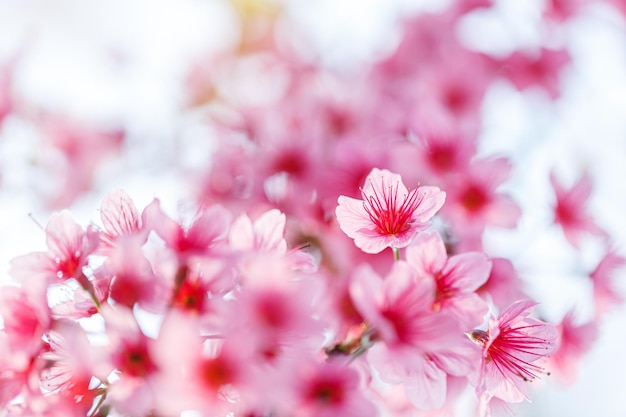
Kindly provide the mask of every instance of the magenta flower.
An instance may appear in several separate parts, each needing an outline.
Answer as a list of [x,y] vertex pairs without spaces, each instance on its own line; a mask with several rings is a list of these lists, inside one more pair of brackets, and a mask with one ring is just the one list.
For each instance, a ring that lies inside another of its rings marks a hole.
[[399,261],[394,263],[390,272],[383,279],[366,264],[358,268],[351,279],[350,292],[356,308],[373,328],[375,344],[366,352],[368,363],[377,370],[382,381],[393,384],[403,384],[409,401],[416,407],[423,410],[440,408],[444,405],[447,394],[447,381],[449,376],[464,376],[474,372],[474,364],[478,363],[480,352],[463,337],[458,321],[452,316],[442,311],[433,311],[432,307],[436,293],[435,282],[421,275],[406,262]]
[[495,397],[508,402],[520,402],[529,398],[525,381],[531,381],[537,378],[539,374],[546,371],[535,362],[551,354],[556,349],[558,333],[554,326],[532,318],[528,317],[536,303],[530,300],[521,300],[514,303],[501,313],[497,320],[492,317],[489,321],[489,327],[488,331],[476,330],[470,334],[471,339],[483,346],[483,357],[480,376],[477,386],[478,393],[489,398]]
[[367,177],[362,191],[363,201],[341,195],[338,200],[339,205],[336,209],[336,216],[342,230],[355,241],[355,245],[367,253],[378,253],[387,247],[401,248],[408,246],[416,233],[428,227],[430,218],[442,207],[446,194],[437,187],[429,186],[423,186],[409,191],[402,182],[400,175],[389,171],[374,168]]

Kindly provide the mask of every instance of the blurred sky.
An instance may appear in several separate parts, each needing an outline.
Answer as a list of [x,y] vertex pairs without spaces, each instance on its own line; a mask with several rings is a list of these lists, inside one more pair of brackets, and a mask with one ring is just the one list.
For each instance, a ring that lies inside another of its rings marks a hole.
[[[82,223],[97,219],[101,196],[119,186],[127,190],[141,208],[157,195],[170,211],[187,192],[171,165],[173,150],[183,149],[176,164],[204,164],[196,137],[207,132],[195,129],[179,131],[189,120],[180,115],[180,81],[193,61],[208,51],[228,50],[237,40],[236,18],[223,0],[0,0],[0,63],[19,58],[12,87],[17,96],[46,108],[101,122],[121,120],[130,132],[124,160],[98,173],[93,189],[73,203],[72,210]],[[575,275],[592,268],[600,253],[594,245],[585,246],[581,256],[570,249],[546,216],[551,196],[547,173],[553,168],[570,185],[583,170],[588,170],[596,184],[590,205],[597,222],[611,231],[622,254],[626,252],[626,56],[626,23],[607,6],[596,6],[574,19],[558,35],[573,55],[573,63],[563,78],[563,97],[552,104],[539,92],[517,93],[508,84],[494,84],[485,101],[481,153],[502,153],[514,159],[515,169],[507,188],[527,214],[512,240],[513,232],[489,231],[484,244],[492,253],[513,258],[522,268],[547,317],[557,321],[572,303],[578,304],[581,317],[588,316],[589,288]],[[446,1],[374,0],[293,0],[287,3],[287,17],[305,34],[302,46],[321,53],[327,66],[355,66],[391,49],[399,37],[397,18],[403,13],[442,8]],[[602,328],[599,341],[583,363],[580,382],[567,388],[552,380],[537,382],[528,416],[626,417],[626,358],[626,308],[611,312]],[[9,258],[45,247],[44,235],[28,214],[44,225],[50,213],[37,201],[36,194],[47,183],[32,162],[33,148],[37,142],[37,132],[24,120],[8,117],[0,134],[0,267],[6,271]],[[541,44],[545,34],[540,23],[541,0],[500,0],[493,10],[473,13],[461,26],[458,33],[469,47],[501,55],[519,48]],[[573,277],[562,277],[563,271],[570,271]]]

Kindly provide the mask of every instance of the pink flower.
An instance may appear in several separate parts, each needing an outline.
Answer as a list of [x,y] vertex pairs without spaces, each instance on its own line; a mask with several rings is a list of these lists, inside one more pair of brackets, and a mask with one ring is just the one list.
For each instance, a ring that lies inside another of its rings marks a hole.
[[155,199],[152,203],[147,206],[144,211],[145,225],[163,239],[168,247],[175,251],[181,259],[185,259],[189,256],[205,254],[221,240],[226,237],[230,224],[230,213],[221,206],[213,206],[198,210],[197,216],[189,226],[185,227],[173,220],[162,210],[159,200]]
[[554,326],[532,318],[528,317],[536,303],[530,300],[519,300],[501,313],[497,320],[492,317],[489,321],[488,331],[475,330],[470,334],[471,339],[483,346],[483,357],[477,391],[480,397],[484,396],[489,399],[495,397],[508,402],[520,402],[525,399],[529,400],[526,382],[538,378],[538,374],[543,373],[545,369],[534,363],[549,355],[555,350],[558,333]]
[[108,388],[108,399],[115,409],[125,414],[138,415],[145,415],[154,405],[156,393],[155,384],[158,379],[161,366],[157,359],[156,346],[156,341],[146,336],[142,331],[132,311],[126,307],[114,308],[105,303],[101,310],[105,322],[107,334],[109,340],[108,357],[111,366],[118,370],[119,379]]
[[520,208],[507,196],[497,192],[497,188],[509,177],[512,166],[510,161],[505,158],[485,158],[483,159],[473,160],[465,172],[458,172],[456,176],[446,181],[446,188],[448,195],[447,203],[442,211],[442,215],[450,222],[453,229],[460,240],[464,250],[480,247],[480,237],[486,226],[494,226],[511,228],[516,226],[517,221],[521,214]]
[[30,282],[35,278],[43,279],[43,282],[48,283],[59,279],[64,281],[74,278],[81,282],[85,279],[82,268],[87,265],[89,255],[95,252],[99,244],[99,236],[97,231],[90,226],[85,232],[80,225],[76,223],[69,211],[65,210],[52,216],[46,228],[47,252],[35,252],[15,258],[11,262],[11,275],[20,282]]
[[469,373],[478,359],[479,353],[465,338],[457,320],[444,312],[432,310],[435,292],[434,281],[419,276],[405,261],[394,262],[391,272],[383,280],[367,265],[359,267],[354,275],[350,291],[356,307],[373,329],[375,343],[367,352],[368,361],[379,373],[381,379],[385,382],[404,385],[409,400],[419,409],[433,409],[442,407],[446,398],[447,375],[463,376]]
[[596,315],[599,316],[613,306],[624,304],[624,295],[616,286],[615,279],[621,276],[623,280],[626,264],[626,259],[613,251],[608,251],[597,265],[595,269],[589,275],[592,281],[594,300],[596,304]]
[[442,207],[446,195],[437,187],[424,186],[414,189],[409,192],[403,183],[400,176],[389,171],[374,168],[368,176],[362,191],[363,200],[359,200],[345,196],[340,196],[338,200],[339,205],[336,209],[337,220],[341,228],[349,237],[353,238],[357,247],[368,253],[378,253],[387,247],[401,248],[406,247],[418,232],[428,227],[430,218]]
[[427,169],[429,174],[435,179],[440,179],[448,175],[467,169],[470,162],[476,151],[476,141],[469,136],[451,131],[447,131],[443,128],[436,128],[431,127],[422,132],[418,132],[418,145],[420,149],[420,158]]
[[527,298],[523,290],[523,283],[518,274],[514,266],[510,260],[503,258],[493,258],[490,260],[492,266],[488,280],[477,291],[480,295],[486,298],[501,310],[505,307],[520,299]]
[[378,414],[376,408],[363,394],[360,389],[359,373],[345,364],[336,360],[331,360],[323,363],[307,362],[300,365],[293,375],[294,379],[292,386],[294,391],[293,398],[295,403],[290,411],[297,410],[296,415],[300,417],[333,417],[337,416],[352,417],[373,417]]
[[542,49],[534,54],[526,52],[516,51],[503,62],[503,70],[510,80],[519,91],[523,91],[532,87],[539,87],[545,90],[552,99],[556,99],[560,94],[560,80],[559,76],[563,69],[571,60],[567,50],[560,50]]
[[554,190],[556,198],[556,202],[554,208],[554,219],[557,224],[561,226],[567,240],[575,247],[579,247],[581,237],[586,233],[591,233],[602,237],[606,236],[606,232],[602,230],[585,210],[585,206],[592,190],[592,184],[591,179],[588,174],[584,174],[569,190],[565,189],[557,179],[555,174],[551,171],[550,176],[550,181]]
[[436,294],[432,309],[437,310],[443,310],[451,314],[461,323],[462,327],[470,329],[481,324],[488,311],[488,305],[475,292],[488,278],[491,267],[491,263],[485,254],[480,252],[468,252],[448,257],[444,243],[439,234],[435,232],[431,233],[426,232],[418,235],[414,241],[406,250],[406,260],[412,267],[416,269],[419,276],[428,277],[433,280],[436,286]]
[[578,324],[575,319],[574,311],[570,309],[557,326],[559,337],[558,349],[552,355],[549,362],[554,374],[563,382],[569,384],[574,384],[578,376],[578,366],[581,361],[583,356],[588,352],[596,340],[598,335],[598,326],[594,321],[590,321],[583,324]]
[[161,279],[153,273],[152,266],[143,253],[141,244],[143,239],[137,237],[127,236],[118,238],[116,245],[112,250],[104,266],[111,272],[112,276],[109,297],[117,303],[132,309],[136,302],[143,308],[149,311],[156,312],[160,310],[160,306],[165,306],[165,287]]
[[10,359],[13,369],[22,370],[29,366],[32,357],[40,351],[43,345],[42,336],[49,328],[51,322],[50,313],[45,295],[29,293],[27,289],[10,286],[2,286],[0,290],[0,315],[3,325],[2,334],[6,336],[7,347],[10,353],[6,356]]
[[42,354],[42,358],[46,360],[47,364],[42,373],[42,387],[50,391],[58,391],[69,398],[77,404],[86,412],[90,409],[97,392],[94,387],[89,388],[93,376],[104,382],[112,369],[104,356],[105,352],[103,347],[91,345],[85,332],[78,323],[68,320],[59,320],[54,323],[53,329],[47,334],[50,345],[50,350]]

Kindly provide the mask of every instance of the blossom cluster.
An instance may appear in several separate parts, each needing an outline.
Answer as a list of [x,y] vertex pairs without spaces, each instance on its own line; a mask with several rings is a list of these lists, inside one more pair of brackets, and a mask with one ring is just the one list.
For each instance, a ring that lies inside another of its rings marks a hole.
[[[616,281],[626,263],[611,235],[589,209],[595,178],[581,168],[575,181],[566,183],[556,165],[544,179],[553,200],[546,205],[549,226],[556,230],[566,250],[581,255],[591,242],[599,253],[592,268],[582,272],[593,314],[581,321],[573,304],[559,319],[541,310],[552,298],[532,289],[513,259],[500,256],[484,244],[486,232],[499,229],[514,233],[527,213],[510,188],[516,162],[509,155],[485,153],[481,143],[485,129],[482,108],[493,85],[504,85],[515,94],[536,94],[547,103],[557,103],[564,91],[562,80],[574,59],[559,34],[573,17],[599,5],[623,8],[616,0],[546,0],[540,21],[551,36],[533,50],[518,49],[503,57],[470,49],[454,34],[467,16],[497,7],[488,0],[457,0],[441,11],[404,16],[397,45],[353,72],[336,70],[298,50],[298,36],[284,36],[289,15],[274,1],[227,0],[240,22],[239,42],[227,52],[207,51],[181,85],[176,153],[160,156],[158,169],[173,173],[190,195],[190,211],[168,213],[163,195],[141,208],[125,190],[103,192],[97,171],[132,149],[137,133],[131,129],[85,123],[26,104],[11,88],[14,64],[0,69],[0,123],[28,120],[43,138],[30,162],[59,180],[39,197],[53,212],[41,234],[48,248],[13,258],[8,273],[11,280],[0,288],[0,416],[239,416],[243,417],[384,416],[458,416],[460,404],[470,404],[464,414],[489,416],[531,399],[532,390],[547,380],[569,383],[577,380],[580,362],[593,345],[607,312],[625,301]],[[98,221],[81,225],[67,206],[89,190],[103,193]],[[248,95],[237,88],[251,78],[271,88]],[[198,153],[203,163],[187,167],[177,154]],[[184,135],[190,131],[203,133],[186,149]],[[121,163],[121,177],[135,161]]]
[[[286,216],[274,208],[253,219],[243,214],[233,220],[229,211],[218,205],[199,207],[191,222],[175,221],[164,212],[156,199],[139,213],[132,199],[121,189],[106,196],[100,210],[102,226],[81,227],[67,210],[55,214],[44,228],[48,250],[19,256],[12,261],[10,273],[18,285],[2,287],[2,406],[9,406],[7,415],[174,415],[193,410],[205,415],[302,416],[337,415],[376,416],[380,407],[414,407],[421,410],[441,409],[454,398],[447,386],[474,385],[478,397],[487,404],[493,397],[513,403],[529,397],[524,383],[545,371],[536,362],[555,351],[557,335],[556,327],[528,317],[535,303],[529,300],[518,300],[490,322],[485,330],[478,329],[490,307],[477,291],[489,278],[491,263],[484,253],[468,252],[448,257],[439,233],[424,231],[430,219],[444,203],[445,194],[436,187],[421,187],[408,193],[397,174],[375,168],[367,179],[362,203],[342,196],[336,211],[339,225],[371,252],[391,247],[397,260],[383,279],[368,263],[359,266],[342,282],[343,293],[304,248],[289,249],[284,238]],[[401,247],[406,247],[405,260],[398,259]],[[385,389],[402,390],[390,398]]]

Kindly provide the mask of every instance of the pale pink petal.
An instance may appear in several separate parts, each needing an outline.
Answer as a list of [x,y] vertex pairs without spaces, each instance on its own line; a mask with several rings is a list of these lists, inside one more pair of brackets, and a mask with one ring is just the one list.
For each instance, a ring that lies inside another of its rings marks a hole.
[[440,409],[443,406],[446,398],[447,374],[440,368],[436,366],[430,361],[425,361],[426,365],[423,372],[413,374],[409,381],[405,383],[407,397],[414,406],[422,410]]
[[108,234],[115,237],[126,234],[131,234],[140,230],[142,225],[141,217],[131,197],[124,191],[119,189],[106,195],[103,200],[100,209],[100,214],[103,225]]
[[412,218],[423,223],[429,221],[442,207],[446,198],[446,193],[437,187],[431,186],[421,186],[417,189],[418,199],[421,199],[421,203],[415,211]]
[[491,263],[485,254],[480,252],[469,252],[456,255],[449,258],[442,273],[446,282],[449,287],[465,293],[475,291],[488,280],[491,269]]
[[445,264],[447,259],[447,252],[443,241],[437,232],[428,233],[428,231],[417,235],[411,246],[406,249],[406,259],[409,264],[417,270],[419,274],[431,274],[443,270]]

